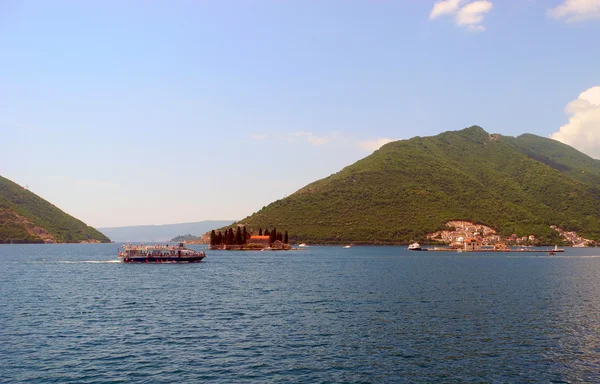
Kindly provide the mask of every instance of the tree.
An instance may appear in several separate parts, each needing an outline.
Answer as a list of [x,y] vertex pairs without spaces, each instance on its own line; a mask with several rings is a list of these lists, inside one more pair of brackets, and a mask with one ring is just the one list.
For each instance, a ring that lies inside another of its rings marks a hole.
[[273,228],[273,229],[270,235],[270,242],[272,243],[276,241],[277,239],[277,233],[276,228]]
[[246,226],[244,226],[243,229],[242,233],[243,239],[243,243],[241,244],[246,244],[247,242],[247,240],[249,236],[249,234],[246,228]]
[[239,226],[238,226],[236,230],[235,237],[235,243],[238,245],[243,245],[242,234],[242,232]]
[[210,244],[211,246],[216,244],[216,235],[214,230],[212,230],[210,234]]
[[285,231],[284,238],[283,242],[285,243],[283,244],[288,244],[288,233],[289,232]]
[[259,228],[259,231],[258,236],[262,236],[263,235],[262,228]]
[[265,231],[263,233],[264,236],[270,236],[270,234],[268,230],[269,229],[265,229]]

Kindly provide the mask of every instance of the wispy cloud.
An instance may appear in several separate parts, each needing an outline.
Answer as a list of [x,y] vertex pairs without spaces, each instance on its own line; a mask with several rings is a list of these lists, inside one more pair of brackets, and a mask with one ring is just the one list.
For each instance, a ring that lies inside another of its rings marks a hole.
[[431,21],[441,16],[448,14],[455,14],[459,7],[461,0],[442,0],[444,1],[439,1],[434,4],[433,8],[430,13],[429,18]]
[[372,152],[378,149],[384,145],[390,142],[396,141],[398,139],[384,138],[378,138],[374,139],[370,139],[361,141],[358,144],[360,148],[364,151],[368,152]]
[[334,132],[323,135],[319,135],[309,131],[296,131],[275,135],[259,134],[255,134],[250,137],[254,140],[276,140],[299,144],[308,144],[317,147],[324,147],[328,145],[343,145],[349,148],[357,148],[363,151],[372,152],[378,149],[382,146],[390,142],[398,140],[390,138],[376,138],[360,140],[349,136],[339,132]]
[[449,15],[453,16],[456,25],[472,31],[484,31],[485,27],[483,24],[485,15],[491,11],[493,7],[493,2],[486,0],[480,0],[469,2],[465,4],[465,0],[443,0],[435,3],[429,15],[429,19],[432,20],[445,15]]
[[289,141],[294,141],[301,140],[305,141],[314,146],[319,146],[327,144],[330,142],[333,136],[332,135],[328,136],[320,136],[316,135],[311,132],[299,131],[300,132],[295,132],[288,135],[286,139]]
[[335,133],[330,133],[326,135],[318,135],[308,131],[295,131],[297,132],[292,132],[273,134],[257,133],[250,136],[252,140],[260,141],[269,140],[281,140],[293,143],[307,143],[314,146],[322,146],[328,144],[333,140],[342,139],[342,137]]
[[600,86],[595,86],[581,93],[578,98],[568,103],[564,111],[570,116],[568,123],[560,127],[559,131],[551,135],[551,138],[560,141],[573,147],[595,158],[600,158]]
[[548,10],[547,12],[548,16],[558,20],[569,22],[581,22],[596,19],[600,19],[600,0],[565,0],[557,6]]

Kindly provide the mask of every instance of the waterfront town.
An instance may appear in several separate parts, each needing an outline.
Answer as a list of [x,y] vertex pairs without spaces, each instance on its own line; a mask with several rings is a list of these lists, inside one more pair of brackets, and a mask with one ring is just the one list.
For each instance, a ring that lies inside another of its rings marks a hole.
[[[518,245],[523,246],[539,245],[539,241],[533,234],[526,236],[518,236],[515,234],[505,237],[500,236],[493,228],[480,224],[467,221],[456,220],[450,221],[445,224],[448,229],[432,233],[427,235],[428,240],[450,245],[452,247],[464,247],[465,242],[486,246]],[[551,228],[557,231],[566,242],[570,243],[574,247],[581,247],[592,246],[595,244],[593,240],[586,239],[580,236],[575,232],[571,231],[565,231],[553,225]]]
[[573,247],[581,247],[594,246],[595,242],[592,240],[583,238],[573,231],[566,231],[554,225],[550,226],[550,227],[559,233],[564,240],[571,243]]

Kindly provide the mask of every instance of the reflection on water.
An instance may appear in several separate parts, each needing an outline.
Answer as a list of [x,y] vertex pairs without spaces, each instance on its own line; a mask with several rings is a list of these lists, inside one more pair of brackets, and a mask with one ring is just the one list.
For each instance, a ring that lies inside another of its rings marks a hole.
[[[546,314],[544,326],[547,331],[548,337],[553,343],[547,354],[548,359],[558,364],[561,369],[564,381],[569,382],[598,382],[598,375],[589,375],[592,371],[600,372],[599,367],[600,359],[600,295],[599,271],[597,266],[584,262],[573,262],[563,261],[554,274],[560,274],[560,278],[547,284],[548,294],[550,298],[548,307],[543,309]],[[598,256],[582,255],[581,258],[592,258]]]

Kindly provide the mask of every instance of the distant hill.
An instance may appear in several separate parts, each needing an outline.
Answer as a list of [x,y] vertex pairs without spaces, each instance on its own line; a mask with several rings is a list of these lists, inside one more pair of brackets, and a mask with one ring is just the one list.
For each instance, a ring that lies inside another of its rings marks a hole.
[[13,243],[74,242],[78,243],[83,241],[98,242],[110,242],[109,238],[81,221],[67,214],[52,204],[17,184],[5,178],[0,176],[0,243]]
[[100,231],[111,238],[114,242],[169,242],[177,236],[184,234],[190,234],[199,236],[215,228],[223,227],[231,224],[234,220],[221,220],[219,221],[206,221],[186,223],[158,225],[129,226],[121,227],[98,228]]
[[180,242],[195,241],[199,241],[201,240],[201,236],[196,236],[189,234],[185,234],[187,235],[181,235],[174,238],[169,241],[172,242]]
[[254,228],[274,227],[287,229],[292,240],[328,243],[360,242],[365,243],[401,243],[426,239],[426,234],[442,228],[444,223],[453,220],[466,220],[491,226],[504,235],[516,234],[520,236],[534,234],[546,242],[559,241],[557,233],[548,226],[555,225],[594,240],[600,240],[600,162],[560,142],[528,134],[514,138],[488,133],[479,127],[475,126],[463,130],[447,132],[431,137],[418,137],[386,144],[371,155],[326,178],[313,182],[284,199],[276,201],[254,214],[240,221]]

